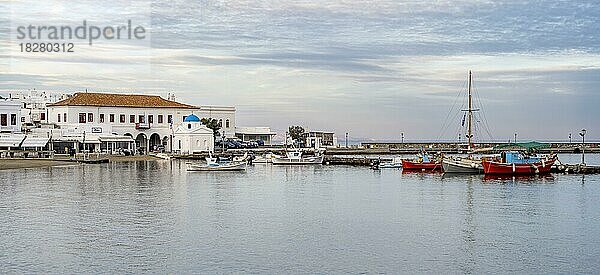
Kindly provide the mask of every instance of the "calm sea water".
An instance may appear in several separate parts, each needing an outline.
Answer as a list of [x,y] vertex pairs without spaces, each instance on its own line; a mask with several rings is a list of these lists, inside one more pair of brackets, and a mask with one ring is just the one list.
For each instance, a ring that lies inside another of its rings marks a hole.
[[[218,173],[186,172],[184,162],[151,161],[0,171],[0,273],[121,273],[125,272],[174,273],[223,273],[242,272],[265,273],[547,273],[600,273],[600,175],[556,175],[547,177],[491,179],[480,176],[443,176],[439,174],[405,174],[397,170],[373,171],[363,167],[332,166],[282,167],[256,164],[245,173]],[[600,163],[598,155],[587,157],[592,162]],[[577,155],[561,157],[577,159]]]

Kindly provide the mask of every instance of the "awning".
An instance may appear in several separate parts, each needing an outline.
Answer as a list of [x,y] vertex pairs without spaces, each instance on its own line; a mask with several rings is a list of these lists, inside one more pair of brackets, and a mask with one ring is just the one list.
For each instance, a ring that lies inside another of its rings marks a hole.
[[25,135],[1,135],[0,138],[0,147],[19,147],[19,146],[25,137]]
[[49,138],[45,137],[33,137],[27,136],[23,142],[22,141],[21,147],[25,148],[26,147],[45,147],[49,140]]
[[497,149],[511,149],[518,150],[520,149],[529,151],[533,151],[546,148],[550,148],[550,144],[533,141],[529,141],[531,142],[512,143],[499,145],[494,148]]
[[[53,142],[76,142],[83,143],[83,137],[79,136],[63,136],[61,137],[53,138]],[[85,140],[85,144],[97,144],[101,143],[98,137],[86,137]]]
[[132,137],[128,136],[122,136],[115,135],[111,136],[103,136],[99,137],[99,140],[102,142],[133,142],[135,141]]

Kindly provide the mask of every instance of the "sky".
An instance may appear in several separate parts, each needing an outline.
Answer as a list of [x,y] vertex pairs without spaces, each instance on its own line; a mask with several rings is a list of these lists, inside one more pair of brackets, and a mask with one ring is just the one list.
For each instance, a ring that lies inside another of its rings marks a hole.
[[[12,1],[0,0],[0,93],[35,90],[63,92],[87,91],[157,94],[175,93],[178,101],[200,105],[236,105],[238,126],[268,126],[282,134],[289,125],[301,125],[308,129],[335,131],[341,140],[347,131],[351,140],[399,140],[402,132],[407,140],[456,140],[460,131],[468,71],[472,70],[476,102],[479,139],[509,140],[518,132],[518,140],[565,140],[571,132],[575,140],[580,129],[588,129],[587,139],[600,139],[600,3],[596,1],[351,1],[334,0],[314,1],[179,1]],[[148,29],[147,38],[141,41],[101,40],[90,46],[77,40],[74,53],[21,53],[15,35],[16,26],[33,24],[44,25],[79,24],[84,20],[97,25],[123,25],[129,20]]]

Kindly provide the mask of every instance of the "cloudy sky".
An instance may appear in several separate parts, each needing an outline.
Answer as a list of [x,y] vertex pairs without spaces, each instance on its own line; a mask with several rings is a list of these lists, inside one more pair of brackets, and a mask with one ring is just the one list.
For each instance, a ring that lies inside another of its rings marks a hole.
[[[582,128],[588,128],[588,139],[600,139],[600,3],[593,1],[346,1],[337,0],[305,1],[180,1],[0,1],[0,93],[30,89],[73,92],[81,90],[164,95],[174,91],[178,100],[192,104],[233,105],[237,107],[237,124],[241,126],[269,126],[280,132],[293,123],[312,129],[334,130],[340,138],[348,131],[352,139],[398,139],[402,131],[408,139],[456,139],[462,116],[459,111],[466,100],[464,94],[468,70],[473,71],[477,102],[482,111],[479,115],[481,139],[508,140],[517,131],[519,139],[563,139]],[[20,53],[14,30],[20,25],[78,25],[83,19],[100,26],[127,24],[128,19],[148,29],[148,38],[142,41],[99,41],[92,46],[77,42],[74,53],[35,54]]]

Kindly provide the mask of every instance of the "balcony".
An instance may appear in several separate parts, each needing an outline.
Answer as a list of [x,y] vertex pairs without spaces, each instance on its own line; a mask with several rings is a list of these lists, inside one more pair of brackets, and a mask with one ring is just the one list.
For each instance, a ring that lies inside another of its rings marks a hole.
[[135,125],[135,129],[142,130],[149,129],[151,128],[150,123],[136,123]]

